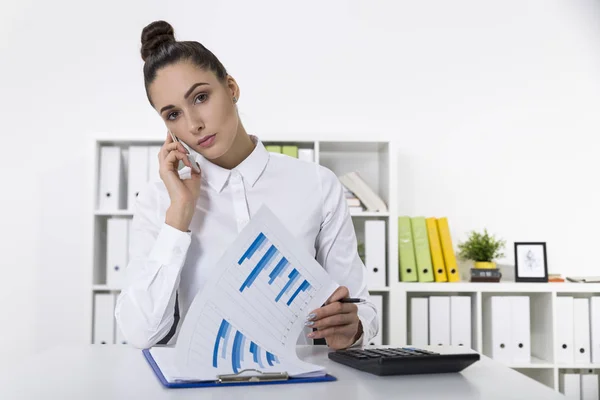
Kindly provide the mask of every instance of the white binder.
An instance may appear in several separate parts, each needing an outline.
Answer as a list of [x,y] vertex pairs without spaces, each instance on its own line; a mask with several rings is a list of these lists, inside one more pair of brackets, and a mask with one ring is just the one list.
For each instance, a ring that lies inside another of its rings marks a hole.
[[415,297],[410,300],[411,314],[410,318],[411,334],[411,345],[417,347],[429,345],[429,299],[426,297],[421,298]]
[[509,297],[511,304],[511,335],[510,348],[511,358],[513,363],[530,363],[531,359],[531,347],[530,314],[530,298],[527,296],[516,296],[514,297]]
[[146,146],[129,146],[128,163],[128,176],[127,189],[128,187],[127,207],[129,210],[133,210],[136,202],[138,193],[144,188],[148,180],[148,176],[149,148]]
[[597,374],[593,373],[586,373],[581,375],[581,379],[580,383],[581,387],[581,400],[596,400],[600,399],[599,384],[599,378]]
[[512,352],[510,351],[511,331],[511,302],[510,297],[502,296],[491,296],[486,299],[484,303],[483,322],[483,341],[484,353],[490,357],[498,361],[508,363],[512,362]]
[[472,348],[471,335],[471,296],[450,296],[450,339],[452,345],[461,346]]
[[[115,344],[120,345],[127,345],[128,343],[123,334],[116,320],[115,321]],[[117,298],[119,297],[119,293],[115,293],[113,294],[114,298],[114,303],[116,307]]]
[[373,220],[367,220],[364,225],[365,231],[365,264],[367,271],[368,286],[371,288],[380,288],[386,286],[386,233],[385,235],[386,225],[385,221]]
[[431,296],[429,299],[429,337],[430,345],[434,346],[441,345],[450,345],[450,297],[446,296]]
[[115,320],[114,316],[115,298],[113,294],[109,293],[95,293],[94,316],[94,330],[93,344],[114,344],[114,334]]
[[383,345],[382,337],[383,339],[383,329],[384,331],[383,322],[383,295],[370,295],[370,299],[373,304],[377,310],[377,316],[379,324],[379,329],[378,334],[368,343],[371,345]]
[[559,391],[565,395],[567,399],[577,400],[581,400],[581,392],[580,375],[572,373],[561,373],[559,381]]
[[573,297],[563,296],[558,296],[556,299],[556,342],[556,346],[555,352],[556,362],[560,364],[570,364],[574,363],[574,318],[573,314],[574,308]]
[[100,151],[99,189],[98,194],[98,208],[101,210],[111,210],[124,209],[126,198],[123,187],[123,177],[124,165],[120,147],[114,146],[103,146]]
[[583,363],[588,364],[591,362],[590,351],[590,314],[589,299],[583,298],[575,298],[573,301],[573,323],[574,359],[575,363]]
[[160,180],[159,168],[160,166],[158,156],[162,146],[149,146],[148,151],[148,163],[147,161],[148,169],[148,181],[154,182]]
[[305,149],[299,148],[298,151],[298,159],[310,162],[314,162],[314,150],[312,149]]
[[107,222],[106,275],[106,284],[111,288],[121,288],[123,284],[123,279],[124,273],[128,260],[127,247],[128,249],[128,235],[129,219],[123,218],[108,218]]
[[590,313],[591,335],[591,352],[592,362],[596,364],[600,362],[600,297],[594,296],[596,297],[591,297],[590,306]]

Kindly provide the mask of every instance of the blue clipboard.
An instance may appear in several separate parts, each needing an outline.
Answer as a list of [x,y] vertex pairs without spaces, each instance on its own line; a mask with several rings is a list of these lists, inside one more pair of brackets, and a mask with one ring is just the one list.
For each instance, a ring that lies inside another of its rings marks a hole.
[[148,349],[141,350],[145,358],[151,367],[153,371],[163,386],[167,388],[194,388],[213,387],[236,386],[258,385],[281,384],[303,383],[324,382],[336,381],[338,379],[333,376],[328,374],[319,377],[301,378],[296,378],[290,377],[283,380],[252,381],[246,380],[236,380],[235,382],[201,381],[195,382],[191,381],[181,382],[170,382],[166,379],[152,355]]

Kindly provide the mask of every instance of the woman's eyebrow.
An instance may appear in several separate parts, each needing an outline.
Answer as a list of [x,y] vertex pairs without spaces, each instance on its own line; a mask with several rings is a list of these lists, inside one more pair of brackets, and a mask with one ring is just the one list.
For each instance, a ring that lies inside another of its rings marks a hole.
[[[184,95],[184,99],[187,99],[194,89],[198,87],[198,86],[209,85],[209,83],[203,82],[199,82],[194,84],[193,84]],[[162,114],[164,111],[169,109],[174,108],[174,105],[168,105],[161,108],[160,113]]]

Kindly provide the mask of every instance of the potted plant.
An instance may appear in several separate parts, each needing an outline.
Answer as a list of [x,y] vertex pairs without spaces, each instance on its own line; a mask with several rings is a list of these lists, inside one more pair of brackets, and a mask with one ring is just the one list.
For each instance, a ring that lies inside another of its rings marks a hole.
[[506,242],[488,234],[487,230],[484,228],[484,234],[472,231],[466,241],[458,244],[460,258],[471,260],[475,262],[475,268],[484,268],[495,269],[497,264],[492,260],[505,256],[502,252]]

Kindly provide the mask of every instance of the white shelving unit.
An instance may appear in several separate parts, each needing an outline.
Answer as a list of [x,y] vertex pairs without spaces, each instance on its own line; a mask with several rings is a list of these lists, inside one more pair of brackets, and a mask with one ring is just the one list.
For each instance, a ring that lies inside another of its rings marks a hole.
[[474,350],[489,356],[484,350],[484,339],[485,341],[483,318],[485,299],[491,296],[526,296],[530,297],[531,341],[531,361],[527,363],[507,363],[506,365],[558,391],[559,387],[559,374],[566,371],[573,371],[599,374],[600,364],[561,364],[557,362],[554,351],[559,345],[556,337],[557,325],[561,323],[561,316],[556,312],[555,301],[558,296],[571,296],[577,298],[589,298],[593,296],[600,296],[600,284],[552,283],[520,283],[512,282],[490,283],[471,283],[467,282],[447,283],[405,283],[399,282],[390,285],[390,292],[395,311],[392,326],[393,334],[391,344],[398,345],[407,343],[409,339],[410,323],[408,316],[411,299],[415,297],[436,296],[471,296],[471,314]]
[[[314,150],[316,162],[329,168],[338,176],[356,170],[382,198],[388,206],[389,212],[365,212],[354,214],[352,217],[359,242],[364,236],[364,221],[371,219],[386,221],[387,281],[386,286],[369,288],[372,294],[383,295],[383,343],[400,347],[408,343],[410,328],[409,315],[410,299],[414,297],[440,295],[462,295],[471,297],[472,342],[474,349],[484,354],[483,307],[485,300],[491,296],[507,296],[524,295],[530,297],[531,336],[532,361],[525,363],[513,363],[507,365],[558,391],[560,373],[576,371],[599,373],[600,364],[560,364],[555,362],[556,330],[561,319],[556,310],[556,298],[560,296],[587,297],[600,296],[600,284],[542,283],[471,283],[467,282],[447,283],[399,283],[398,264],[398,189],[396,155],[396,148],[393,142],[373,140],[358,141],[354,140],[342,141],[334,139],[308,138],[293,140],[270,137],[260,137],[264,144],[289,144]],[[89,341],[93,341],[94,294],[99,293],[119,294],[120,288],[106,286],[106,226],[108,218],[129,218],[133,216],[131,209],[103,210],[97,209],[100,151],[102,146],[120,146],[127,161],[127,150],[130,145],[141,145],[154,146],[161,145],[163,138],[122,138],[100,137],[93,142],[93,157],[94,173],[89,190],[93,195],[91,211],[89,285],[88,309]]]
[[[388,328],[389,315],[395,314],[390,303],[390,282],[398,282],[397,225],[397,215],[394,210],[397,203],[396,190],[396,168],[394,151],[395,147],[391,141],[366,140],[350,141],[309,139],[297,140],[263,137],[259,137],[264,144],[296,145],[300,148],[313,148],[316,162],[331,169],[337,176],[357,170],[366,182],[376,191],[388,206],[389,212],[363,212],[352,214],[352,218],[359,241],[364,237],[364,221],[371,219],[386,221],[387,279],[386,286],[369,289],[372,294],[383,296],[384,322],[382,332],[383,343],[389,343],[392,333]],[[93,198],[90,259],[91,261],[89,281],[90,295],[88,299],[89,305],[89,340],[93,343],[94,327],[94,295],[98,293],[111,293],[116,296],[121,288],[106,286],[106,229],[108,218],[132,218],[133,214],[130,204],[123,209],[109,210],[98,209],[100,153],[102,146],[117,146],[121,148],[125,163],[124,177],[126,181],[128,150],[131,145],[148,146],[161,146],[164,138],[129,138],[99,137],[94,140],[93,147],[94,174],[93,179]],[[122,190],[127,190],[127,181],[122,184]]]

